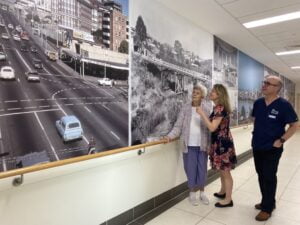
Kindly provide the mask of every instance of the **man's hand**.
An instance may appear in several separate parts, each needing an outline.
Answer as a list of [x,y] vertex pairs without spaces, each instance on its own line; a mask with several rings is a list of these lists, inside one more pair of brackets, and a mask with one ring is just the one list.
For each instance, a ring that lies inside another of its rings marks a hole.
[[281,148],[283,144],[282,143],[280,140],[281,139],[277,139],[273,144],[273,147],[280,148]]

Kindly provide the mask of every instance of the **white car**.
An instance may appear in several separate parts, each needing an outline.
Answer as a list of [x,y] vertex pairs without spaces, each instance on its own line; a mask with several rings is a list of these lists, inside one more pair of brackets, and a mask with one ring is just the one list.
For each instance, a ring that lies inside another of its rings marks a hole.
[[6,33],[2,33],[1,35],[2,39],[7,39],[5,40],[9,39],[9,35]]
[[111,86],[112,88],[113,84],[113,80],[112,80],[108,78],[102,78],[98,80],[98,84],[104,86]]
[[16,34],[14,36],[13,34],[13,39],[16,41],[21,41],[20,36]]
[[27,81],[40,82],[40,78],[38,72],[36,71],[28,71],[25,73],[27,80]]
[[5,53],[1,51],[0,52],[0,61],[5,61],[7,57]]
[[13,68],[9,66],[5,66],[1,68],[0,75],[0,79],[9,80],[15,80],[15,73]]
[[14,26],[12,24],[8,24],[8,28],[13,29],[14,29]]

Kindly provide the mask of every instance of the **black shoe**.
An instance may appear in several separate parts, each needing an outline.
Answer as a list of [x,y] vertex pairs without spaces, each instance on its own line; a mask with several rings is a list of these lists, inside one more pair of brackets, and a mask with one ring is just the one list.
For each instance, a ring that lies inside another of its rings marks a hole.
[[213,195],[218,198],[223,199],[226,197],[226,193],[223,194],[215,193]]
[[223,208],[228,207],[233,207],[233,201],[231,200],[228,204],[224,204],[224,205],[218,202],[215,204],[215,207]]
[[[255,209],[260,210],[262,210],[261,204],[259,203],[255,205]],[[274,205],[273,210],[276,209],[276,205]]]

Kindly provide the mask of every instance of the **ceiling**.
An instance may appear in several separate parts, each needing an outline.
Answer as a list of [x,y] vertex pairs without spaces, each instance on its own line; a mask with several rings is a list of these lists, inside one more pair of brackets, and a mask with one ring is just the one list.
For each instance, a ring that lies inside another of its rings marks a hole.
[[272,16],[276,16],[292,12],[300,11],[300,0],[183,0],[157,0],[180,15],[186,18],[208,32],[215,35],[239,49],[274,70],[282,74],[296,83],[300,83],[300,70],[293,70],[289,68],[292,66],[300,66],[300,54],[285,56],[276,56],[275,52],[298,49],[300,49],[300,19],[293,20],[275,24],[249,29],[247,29],[241,24],[249,21],[261,19]]

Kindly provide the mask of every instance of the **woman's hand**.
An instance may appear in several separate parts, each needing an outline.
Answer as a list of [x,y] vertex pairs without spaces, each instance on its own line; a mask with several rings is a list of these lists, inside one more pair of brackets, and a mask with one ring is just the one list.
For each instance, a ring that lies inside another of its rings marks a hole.
[[196,112],[201,116],[203,116],[204,113],[201,107],[196,107]]
[[161,138],[162,142],[163,140],[165,144],[170,142],[171,140],[171,138],[167,136],[165,136]]

